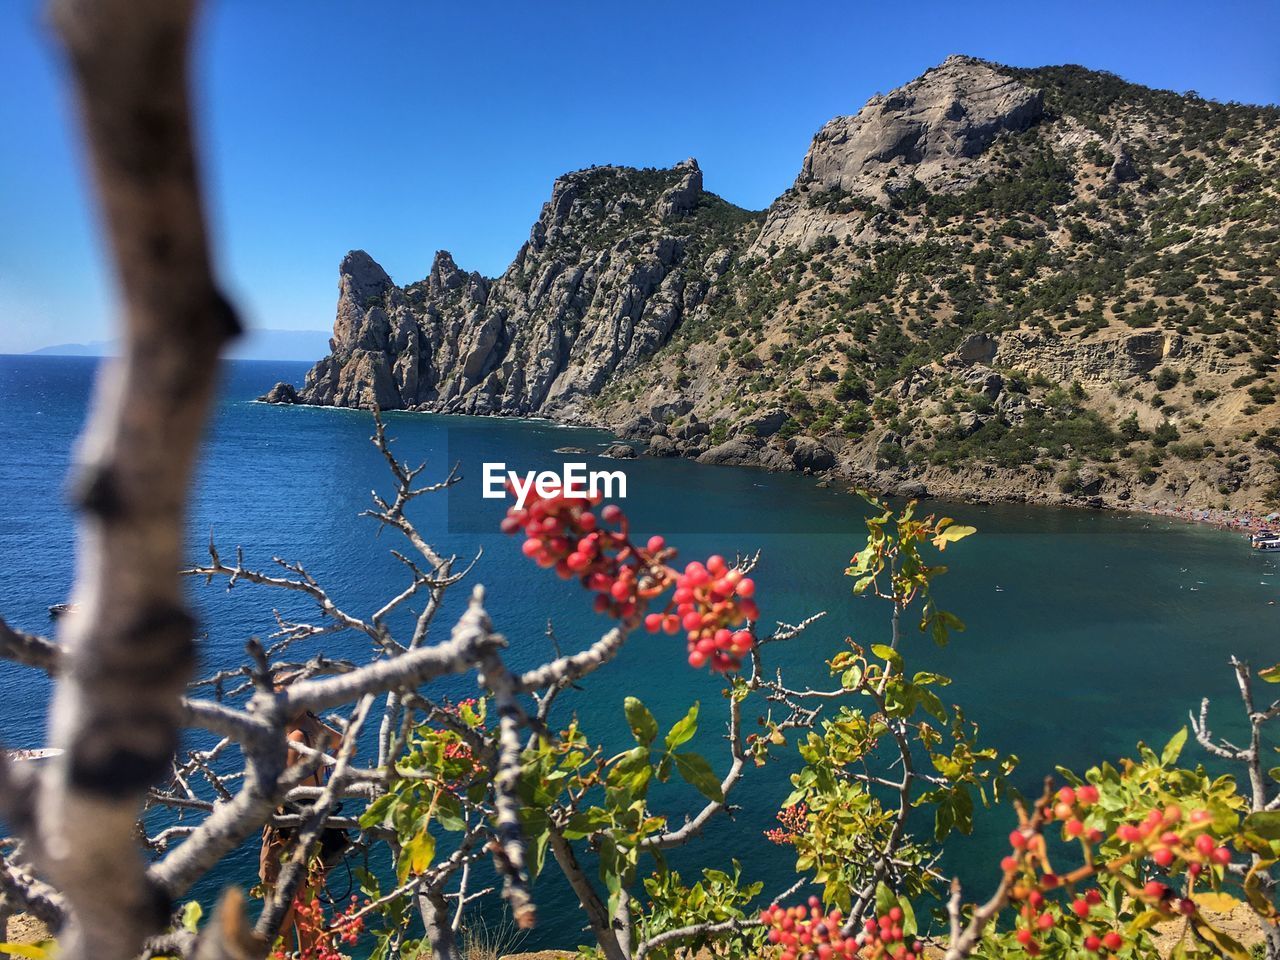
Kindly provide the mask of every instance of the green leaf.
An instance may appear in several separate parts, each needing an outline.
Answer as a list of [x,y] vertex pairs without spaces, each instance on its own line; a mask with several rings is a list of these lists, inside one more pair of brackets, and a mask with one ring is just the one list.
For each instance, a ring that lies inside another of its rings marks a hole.
[[435,814],[437,820],[444,829],[453,832],[460,832],[466,829],[466,824],[462,815],[461,804],[457,797],[446,790],[441,790],[438,795],[435,802],[436,807]]
[[1243,829],[1245,833],[1254,833],[1267,840],[1280,840],[1280,811],[1262,811],[1249,814],[1244,820]]
[[[646,791],[653,772],[650,762],[650,749],[646,746],[637,746],[623,755],[608,773],[606,779],[606,785],[610,790],[619,791],[625,795],[622,801],[623,806],[629,805],[631,798],[641,795]],[[617,802],[619,798],[615,797],[611,802]]]
[[871,648],[873,654],[889,663],[900,670],[903,664],[903,660],[900,654],[890,646],[883,644],[874,644]]
[[434,857],[436,842],[434,837],[425,827],[413,836],[402,848],[398,873],[399,881],[402,885],[407,880],[409,874],[421,874],[429,868]]
[[975,526],[951,525],[937,534],[934,538],[933,542],[938,549],[943,550],[947,544],[959,541],[977,532]]
[[875,893],[876,913],[880,915],[887,914],[891,908],[897,904],[897,899],[893,892],[883,881],[877,883]]
[[656,721],[650,712],[640,700],[634,697],[629,696],[624,699],[624,709],[628,723],[637,742],[645,746],[650,745],[656,737],[658,729]]
[[563,832],[565,837],[572,840],[582,839],[609,825],[611,820],[607,812],[599,807],[591,807],[584,811],[579,811],[571,816]]
[[933,639],[938,646],[945,646],[952,631],[963,632],[965,628],[964,623],[956,616],[948,611],[937,609],[930,600],[920,625],[920,629],[929,631]]
[[1157,910],[1145,910],[1135,917],[1126,927],[1126,934],[1133,939],[1139,933],[1159,923],[1165,917]]
[[398,798],[396,794],[386,794],[373,802],[364,812],[359,819],[360,826],[365,829],[381,824],[392,806]]
[[699,703],[695,702],[684,717],[673,726],[665,736],[665,745],[668,752],[689,741],[696,734],[699,709]]
[[1221,956],[1232,958],[1232,960],[1251,960],[1251,952],[1225,933],[1216,929],[1207,922],[1198,914],[1195,914],[1190,918],[1196,932]]
[[1169,741],[1162,750],[1161,759],[1162,765],[1169,766],[1175,763],[1180,755],[1188,737],[1187,727],[1183,726]]
[[1280,683],[1280,663],[1263,669],[1258,672],[1258,676],[1266,682],[1271,683]]
[[0,952],[14,957],[29,958],[29,960],[52,960],[54,952],[51,946],[10,943],[0,943]]
[[932,716],[941,723],[948,723],[947,711],[941,699],[927,689],[917,688],[915,692],[922,707]]
[[903,912],[902,928],[905,936],[909,938],[914,937],[918,931],[918,923],[912,907],[909,901],[905,897],[897,902]]
[[521,809],[519,815],[522,827],[531,853],[530,876],[535,879],[541,872],[549,839],[549,817],[545,810],[525,807]]
[[723,803],[724,797],[720,783],[707,760],[699,755],[692,753],[678,753],[673,756],[677,771],[683,779],[710,800]]
[[199,902],[194,900],[186,903],[182,909],[181,920],[182,927],[189,932],[195,934],[198,930],[198,926],[203,914],[203,909]]

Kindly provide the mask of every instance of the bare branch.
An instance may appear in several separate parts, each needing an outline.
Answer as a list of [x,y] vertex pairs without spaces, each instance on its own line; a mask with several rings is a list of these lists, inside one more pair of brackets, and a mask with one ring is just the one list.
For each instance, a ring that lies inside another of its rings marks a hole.
[[212,276],[191,133],[187,91],[187,51],[195,4],[192,0],[53,0],[50,11],[72,68],[110,251],[123,300],[122,355],[103,366],[92,413],[78,449],[75,486],[80,515],[78,572],[70,611],[59,623],[59,642],[67,654],[50,715],[51,745],[66,750],[44,771],[38,807],[38,860],[71,906],[72,924],[62,943],[65,957],[117,960],[135,956],[168,919],[168,905],[150,884],[134,835],[134,822],[151,782],[168,770],[182,716],[180,697],[193,665],[192,619],[185,609],[179,577],[185,529],[185,508],[194,462],[214,392],[219,352],[240,326]]
[[0,657],[53,674],[57,672],[61,662],[61,651],[57,644],[45,638],[12,628],[0,617]]

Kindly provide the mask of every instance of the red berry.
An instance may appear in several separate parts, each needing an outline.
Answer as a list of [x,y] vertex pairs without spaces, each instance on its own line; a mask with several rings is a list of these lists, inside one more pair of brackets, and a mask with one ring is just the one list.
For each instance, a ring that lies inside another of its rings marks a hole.
[[661,536],[656,535],[649,538],[647,544],[647,548],[650,553],[656,553],[662,550],[665,546],[665,539]]
[[1141,830],[1136,826],[1131,824],[1122,824],[1117,830],[1117,836],[1124,842],[1131,843],[1139,842],[1142,838]]
[[1200,834],[1195,841],[1195,846],[1198,852],[1205,856],[1211,855],[1215,847],[1215,843],[1212,837],[1207,834]]
[[1119,949],[1123,943],[1123,939],[1116,931],[1109,931],[1102,939],[1103,945],[1109,950],[1114,951]]

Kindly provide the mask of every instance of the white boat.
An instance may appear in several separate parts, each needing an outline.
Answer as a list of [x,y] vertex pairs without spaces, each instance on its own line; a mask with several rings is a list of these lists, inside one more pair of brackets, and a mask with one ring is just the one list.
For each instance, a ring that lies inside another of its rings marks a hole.
[[64,751],[60,748],[35,748],[33,749],[17,749],[5,751],[6,759],[10,762],[41,762],[61,755]]
[[1253,549],[1263,551],[1280,551],[1280,533],[1273,531],[1263,531],[1253,534],[1250,538],[1250,543]]

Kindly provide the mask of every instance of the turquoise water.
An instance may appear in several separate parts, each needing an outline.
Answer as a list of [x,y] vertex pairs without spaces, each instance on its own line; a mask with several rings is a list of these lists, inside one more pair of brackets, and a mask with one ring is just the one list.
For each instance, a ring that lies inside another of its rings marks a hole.
[[[903,644],[910,662],[954,677],[947,694],[983,727],[985,742],[1022,757],[1019,782],[1029,789],[1057,764],[1078,768],[1131,752],[1136,739],[1164,742],[1205,695],[1217,700],[1221,732],[1230,733],[1233,683],[1226,661],[1231,652],[1263,665],[1280,659],[1280,583],[1276,559],[1251,552],[1239,536],[1156,518],[1013,506],[933,505],[981,531],[946,554],[953,569],[937,586],[938,599],[969,625],[945,650],[909,631]],[[304,561],[343,607],[368,615],[404,583],[388,537],[375,539],[371,521],[357,518],[373,488],[387,490],[384,464],[369,443],[369,416],[351,411],[272,407],[248,402],[280,379],[300,380],[305,364],[240,362],[229,367],[203,461],[191,525],[191,556],[198,560],[211,528],[224,552],[241,543],[250,562],[268,566],[273,555]],[[622,464],[628,475],[627,510],[637,531],[664,534],[688,556],[762,549],[758,597],[765,619],[794,621],[822,609],[830,615],[797,640],[771,650],[795,685],[824,680],[823,662],[847,635],[863,643],[885,639],[886,609],[852,596],[842,570],[861,542],[860,501],[797,476],[643,459]],[[616,468],[617,462],[553,454],[564,444],[599,451],[608,435],[539,423],[398,414],[388,418],[402,458],[429,462],[439,475],[459,460],[469,483],[422,507],[414,517],[441,548],[467,557],[484,548],[473,578],[488,587],[490,615],[510,640],[514,666],[534,665],[548,654],[543,627],[550,616],[566,649],[582,648],[606,629],[579,590],[531,566],[510,539],[493,532],[502,506],[478,497],[479,463],[499,459],[523,470],[574,459]],[[94,361],[0,356],[0,614],[18,627],[48,631],[47,605],[65,599],[72,573],[72,522],[63,493],[71,446],[85,411]],[[621,698],[629,693],[643,698],[663,725],[675,721],[695,698],[704,704],[701,747],[716,766],[724,712],[715,678],[683,666],[682,640],[644,635],[631,640],[616,660],[561,703],[608,743],[622,742]],[[721,819],[676,862],[682,869],[725,865],[735,850],[748,874],[764,880],[767,895],[790,886],[791,862],[760,836],[788,789],[786,768],[751,770],[742,794],[750,803],[734,820]],[[272,606],[301,613],[307,609],[262,589],[191,586],[206,636],[200,647],[205,669],[236,662],[246,637],[272,632]],[[28,670],[0,663],[0,734],[8,747],[41,744],[47,684]],[[943,865],[982,890],[1009,827],[1004,814],[980,818],[977,834],[953,844]],[[528,945],[564,945],[580,936],[574,899],[552,870],[536,890],[543,921]],[[204,896],[225,880],[250,880],[257,854],[246,847],[196,892]],[[329,652],[360,656],[365,649],[354,637],[326,639]],[[673,810],[692,809],[697,799],[673,789]],[[465,597],[460,590],[439,625],[447,625]],[[442,689],[463,694],[469,681],[458,678]]]

